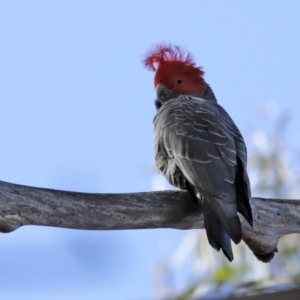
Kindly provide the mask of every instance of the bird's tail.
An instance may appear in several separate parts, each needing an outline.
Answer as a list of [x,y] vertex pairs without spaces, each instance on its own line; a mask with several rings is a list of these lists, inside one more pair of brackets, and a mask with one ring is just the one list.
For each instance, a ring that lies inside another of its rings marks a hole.
[[221,249],[230,262],[233,260],[233,254],[231,246],[231,238],[236,244],[241,241],[242,233],[241,224],[239,219],[236,213],[236,207],[234,216],[232,210],[231,210],[221,202],[217,200],[212,201],[214,206],[212,207],[211,203],[204,200],[203,207],[204,220],[206,229],[207,235],[210,245],[218,251]]

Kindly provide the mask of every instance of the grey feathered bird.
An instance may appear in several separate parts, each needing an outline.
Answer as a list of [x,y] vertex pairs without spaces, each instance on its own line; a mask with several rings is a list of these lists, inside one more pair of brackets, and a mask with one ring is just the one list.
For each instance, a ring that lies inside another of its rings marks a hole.
[[208,240],[212,247],[218,250],[222,249],[229,261],[233,261],[233,256],[230,238],[237,244],[242,239],[242,228],[237,212],[241,213],[253,228],[253,220],[251,208],[249,201],[251,196],[250,185],[246,169],[247,159],[247,151],[242,135],[227,112],[218,104],[214,94],[208,84],[204,81],[202,68],[196,66],[190,53],[186,53],[180,47],[164,44],[158,44],[148,52],[143,62],[148,69],[156,72],[154,80],[157,96],[155,103],[157,109],[157,113],[154,119],[155,133],[155,159],[157,167],[166,177],[170,183],[178,188],[191,191],[203,204],[204,219]]

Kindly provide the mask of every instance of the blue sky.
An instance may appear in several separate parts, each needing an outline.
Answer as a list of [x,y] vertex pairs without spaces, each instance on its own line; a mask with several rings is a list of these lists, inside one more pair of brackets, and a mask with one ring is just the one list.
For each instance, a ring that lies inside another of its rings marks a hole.
[[[155,113],[154,102],[153,74],[141,66],[142,56],[153,43],[167,41],[182,45],[194,54],[198,65],[203,66],[207,81],[212,87],[221,105],[229,112],[248,141],[253,129],[257,128],[257,111],[269,103],[277,103],[280,112],[288,112],[291,117],[288,134],[292,142],[300,144],[299,126],[300,100],[298,89],[300,78],[300,36],[299,1],[158,1],[0,1],[0,129],[1,133],[0,180],[34,186],[86,192],[129,192],[148,191],[152,190],[153,166],[153,132],[152,120]],[[186,234],[181,230],[153,230],[102,232],[94,232],[35,227],[24,227],[10,234],[0,236],[0,291],[4,299],[81,299],[85,297],[103,299],[152,299],[154,270],[157,263],[169,255]]]

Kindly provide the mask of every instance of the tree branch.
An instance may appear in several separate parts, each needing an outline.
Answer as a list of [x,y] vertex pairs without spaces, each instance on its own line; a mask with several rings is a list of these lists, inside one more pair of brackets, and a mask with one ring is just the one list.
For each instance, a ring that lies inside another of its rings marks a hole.
[[[190,193],[183,191],[169,191],[115,194],[101,194],[81,193],[39,188],[13,184],[0,181],[0,232],[10,232],[24,225],[39,225],[68,228],[96,230],[127,229],[160,228],[193,229],[204,228],[203,216],[201,212],[201,207]],[[255,223],[254,234],[245,219],[240,215],[243,229],[243,239],[256,256],[263,261],[269,261],[273,258],[276,251],[279,238],[283,235],[291,233],[300,233],[300,201],[294,200],[252,198],[251,203]]]

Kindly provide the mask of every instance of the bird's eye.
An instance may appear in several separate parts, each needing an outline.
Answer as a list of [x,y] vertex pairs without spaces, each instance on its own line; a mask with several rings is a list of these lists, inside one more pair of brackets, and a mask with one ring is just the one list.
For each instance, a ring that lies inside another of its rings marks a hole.
[[179,84],[179,85],[183,83],[183,80],[179,79],[177,79],[177,84]]

